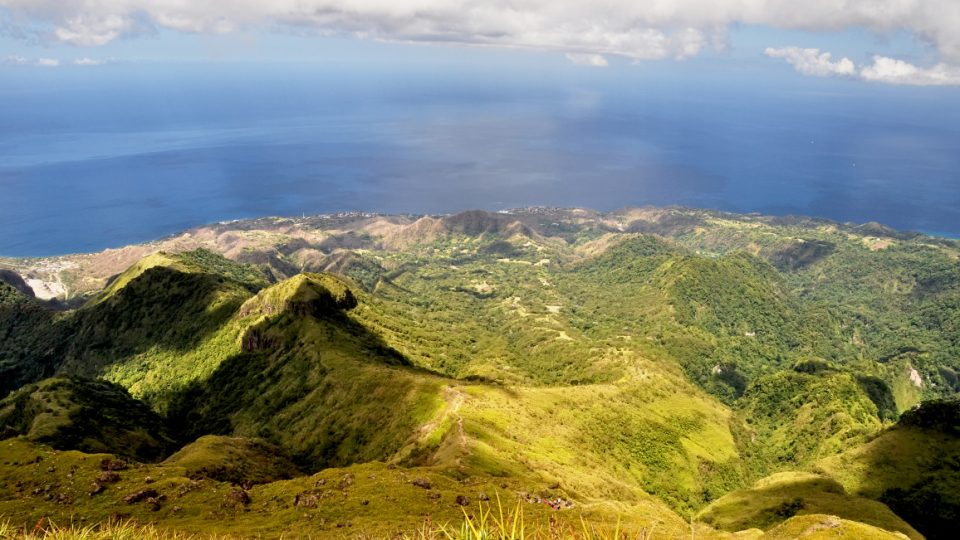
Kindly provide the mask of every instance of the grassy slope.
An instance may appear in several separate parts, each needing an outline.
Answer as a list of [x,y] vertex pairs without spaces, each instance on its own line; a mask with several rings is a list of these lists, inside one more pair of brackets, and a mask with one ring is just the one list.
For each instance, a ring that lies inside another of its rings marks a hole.
[[746,420],[751,439],[757,439],[744,447],[751,464],[758,472],[810,466],[816,459],[835,454],[862,442],[883,427],[876,406],[869,398],[853,375],[841,372],[804,373],[792,371],[783,371],[762,378],[753,383],[738,405],[740,416]]
[[847,494],[839,483],[829,478],[808,473],[780,473],[760,480],[749,489],[738,490],[726,495],[703,510],[698,518],[723,530],[736,531],[753,528],[768,530],[794,516],[813,514],[828,514],[852,521],[868,524],[890,531],[901,532],[914,539],[923,538],[920,534],[883,504],[879,502]]
[[807,540],[877,540],[899,538],[903,538],[900,533],[890,531],[868,524],[842,519],[831,515],[815,514],[795,516],[767,532],[762,538],[770,540],[793,540],[799,538]]
[[92,452],[106,451],[119,453],[142,460],[157,459],[170,451],[174,444],[168,434],[163,420],[144,404],[131,398],[123,388],[102,380],[91,380],[74,377],[55,377],[22,387],[0,402],[0,422],[9,432],[23,434],[28,440],[49,444],[60,449],[76,449]]
[[[672,516],[667,508],[642,492],[645,487],[680,509],[702,504],[704,491],[722,492],[739,481],[734,444],[726,425],[730,416],[705,396],[692,400],[680,396],[698,392],[684,382],[681,372],[612,347],[602,354],[625,375],[618,381],[578,387],[496,389],[479,384],[451,391],[439,377],[401,366],[405,360],[343,311],[302,313],[303,296],[315,297],[303,283],[318,279],[324,289],[332,285],[328,277],[299,277],[266,289],[237,308],[226,327],[233,327],[235,354],[220,359],[212,374],[191,386],[170,405],[172,416],[200,433],[209,432],[264,437],[283,446],[308,468],[394,457],[409,464],[419,462],[463,475],[503,476],[508,470],[514,477],[546,486],[560,480],[563,494],[599,504],[614,495],[628,505],[639,505],[647,515]],[[154,279],[165,285],[183,273],[158,274],[158,266],[132,279],[110,298],[87,309],[101,310],[105,304],[138,305]],[[122,365],[143,366],[130,380],[149,381],[167,367],[148,351]],[[585,467],[568,448],[598,439],[588,451],[591,463]],[[553,435],[541,448],[530,434]],[[679,485],[669,472],[679,467],[685,471]],[[637,442],[643,436],[657,439],[651,448]],[[574,404],[582,410],[550,417]],[[543,362],[561,348],[546,348]],[[461,407],[453,396],[461,392],[467,397]],[[717,470],[701,479],[696,470]],[[510,409],[525,411],[522,423]],[[448,409],[458,407],[455,423]],[[121,322],[126,311],[117,310]]]
[[104,292],[75,314],[71,344],[62,369],[90,376],[100,376],[127,387],[135,397],[144,399],[159,411],[165,411],[172,396],[182,391],[190,382],[207,378],[224,359],[239,351],[239,335],[244,331],[244,322],[236,316],[241,305],[266,283],[254,270],[203,250],[173,255],[160,253],[149,256],[118,277]]
[[[89,524],[115,514],[146,522],[160,522],[164,528],[203,533],[262,535],[269,538],[287,535],[329,538],[367,534],[382,538],[403,531],[413,531],[428,521],[432,523],[460,523],[464,510],[475,513],[482,495],[493,498],[500,496],[505,506],[513,507],[521,493],[535,493],[547,487],[518,479],[483,476],[457,477],[432,468],[404,469],[373,463],[325,470],[314,475],[255,486],[246,492],[250,503],[244,504],[233,494],[238,488],[211,480],[192,480],[186,477],[186,469],[176,466],[132,464],[130,468],[119,472],[120,479],[98,495],[88,496],[92,482],[101,475],[100,462],[109,455],[88,455],[77,452],[56,452],[21,441],[0,441],[0,453],[7,464],[0,469],[0,519],[31,526],[45,516],[60,524],[84,517]],[[545,525],[550,518],[577,528],[580,515],[592,522],[609,523],[630,507],[621,505],[601,505],[556,512],[541,504],[523,502],[523,509],[531,527]],[[656,507],[625,514],[625,525],[636,530],[654,524],[658,532],[674,535],[689,533],[689,525],[675,515]],[[155,511],[148,503],[123,503],[125,495],[150,488],[165,496]],[[698,538],[716,537],[709,528],[697,526]],[[412,481],[420,479],[430,482],[430,489],[415,486]],[[455,502],[458,494],[469,498],[466,508]]]
[[920,531],[930,539],[951,538],[955,535],[955,525],[960,515],[960,403],[955,400],[928,402],[905,414],[897,425],[888,429],[866,444],[825,459],[818,463],[818,468],[836,478],[852,493],[883,501],[905,518],[913,522]]
[[[139,268],[88,310],[93,323],[135,319],[133,313],[164,321],[163,301],[152,302],[150,294],[170,289],[199,290],[180,281],[192,273],[213,292],[192,311],[210,329],[186,336],[150,334],[146,328],[132,326],[134,348],[111,341],[105,349],[115,357],[99,371],[165,411],[172,401],[202,431],[262,436],[289,446],[302,463],[343,464],[356,459],[390,459],[471,475],[502,475],[553,484],[586,502],[613,498],[665,510],[642,493],[651,492],[680,512],[699,507],[760,472],[805,465],[879,429],[884,417],[876,396],[894,395],[896,410],[949,387],[951,341],[933,327],[951,323],[950,301],[955,290],[950,261],[956,249],[907,239],[873,252],[866,237],[808,224],[755,223],[706,214],[689,227],[665,228],[668,242],[643,236],[613,236],[614,248],[590,263],[583,258],[608,237],[592,224],[559,224],[556,239],[516,227],[473,226],[432,233],[427,243],[407,242],[402,250],[364,251],[358,276],[367,290],[356,309],[340,318],[242,311],[257,286],[229,263],[217,260],[229,271],[224,282],[203,282],[209,272],[160,263],[163,287],[136,288],[159,277]],[[796,361],[824,358],[836,372],[820,379],[789,371]],[[738,409],[737,416],[684,381],[684,374]],[[879,378],[882,391],[871,393],[852,372]],[[772,406],[816,394],[818,407],[796,403],[784,409]],[[75,365],[91,365],[80,350],[90,350],[90,341],[77,348]],[[480,382],[465,386],[419,370]],[[372,405],[357,396],[381,396],[388,405]],[[916,367],[925,384],[909,383],[908,374]],[[168,345],[185,337],[192,347],[178,349]],[[796,446],[800,437],[815,437],[817,444]],[[790,396],[767,391],[782,382]],[[243,347],[253,328],[256,344]],[[751,429],[743,425],[744,418],[757,418]],[[785,270],[778,275],[764,258]],[[799,235],[809,239],[798,251]],[[833,247],[806,247],[816,241]]]
[[281,448],[262,439],[206,435],[183,447],[163,461],[164,466],[184,468],[186,477],[195,479],[204,478],[241,485],[250,484],[261,484],[297,476],[302,474]]

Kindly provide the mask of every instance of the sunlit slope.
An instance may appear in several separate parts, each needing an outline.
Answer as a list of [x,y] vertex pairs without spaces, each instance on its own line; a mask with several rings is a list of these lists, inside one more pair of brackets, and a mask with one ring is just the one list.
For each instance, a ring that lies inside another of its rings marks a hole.
[[454,462],[463,470],[502,476],[537,479],[546,484],[554,484],[570,497],[585,502],[619,501],[626,504],[652,504],[651,496],[682,514],[743,483],[743,473],[730,427],[730,413],[686,383],[672,381],[642,371],[647,362],[638,361],[639,367],[620,382],[564,387],[522,387],[500,388],[478,385],[451,389],[450,399],[456,411],[445,420],[449,424],[433,452],[415,462],[442,466]]
[[898,423],[864,445],[851,448],[838,455],[819,461],[818,468],[840,481],[849,492],[883,501],[930,539],[953,538],[960,513],[960,404],[956,400],[927,402],[904,414]]
[[267,288],[243,305],[236,316],[247,323],[236,354],[224,359],[212,374],[187,388],[171,405],[170,418],[187,439],[208,433],[263,437],[280,445],[308,470],[391,457],[440,406],[442,381],[435,376],[406,367],[407,360],[350,317],[348,310],[357,304],[352,292],[340,279],[325,275],[303,274]]
[[241,335],[246,324],[237,317],[240,306],[266,283],[248,268],[208,252],[200,250],[176,255],[157,254],[147,257],[116,278],[111,286],[97,299],[75,312],[63,322],[66,344],[60,369],[65,372],[105,378],[126,387],[133,396],[144,399],[160,412],[165,411],[170,399],[193,381],[207,378],[228,356],[239,352]]
[[[590,525],[612,530],[619,520],[622,530],[636,532],[653,530],[668,537],[689,537],[691,524],[654,501],[638,506],[613,503],[578,505],[559,512],[529,498],[549,493],[564,494],[545,485],[511,477],[457,476],[432,468],[405,468],[373,463],[329,469],[307,476],[244,487],[192,474],[190,469],[176,464],[116,463],[113,455],[56,451],[21,440],[0,441],[0,450],[6,463],[0,463],[0,514],[15,526],[32,528],[42,517],[64,525],[84,516],[84,523],[108,522],[113,515],[156,524],[161,530],[220,535],[230,534],[268,538],[292,537],[333,538],[364,536],[379,538],[405,533],[412,536],[420,528],[445,524],[457,527],[466,513],[478,516],[481,506],[497,505],[498,498],[507,512],[521,504],[527,533],[545,533],[552,527],[572,531],[582,530],[581,517]],[[708,539],[728,537],[702,524],[692,525],[696,538]],[[103,471],[104,461],[117,470]],[[138,494],[131,503],[124,500]]]
[[723,530],[732,532],[747,529],[775,530],[791,517],[823,514],[836,516],[845,520],[874,526],[889,531],[902,533],[916,540],[923,537],[882,503],[864,498],[847,494],[842,486],[834,480],[813,474],[792,472],[778,474],[762,479],[749,488],[731,492],[713,503],[701,512],[698,518]]
[[185,469],[184,475],[193,479],[208,479],[240,485],[255,485],[302,475],[302,471],[287,457],[283,449],[262,439],[211,435],[205,435],[186,445],[163,461],[164,467],[177,467]]
[[[231,241],[229,257],[257,264],[259,269],[203,251],[154,254],[129,269],[80,310],[55,314],[11,288],[6,297],[20,307],[1,311],[16,337],[0,344],[0,365],[27,383],[60,371],[115,381],[163,417],[172,436],[184,445],[184,475],[260,483],[321,469],[382,461],[403,472],[487,485],[508,484],[511,491],[573,500],[580,507],[652,523],[657,519],[676,524],[726,495],[777,471],[811,470],[841,454],[844,469],[862,469],[850,448],[873,446],[904,427],[873,437],[919,400],[953,392],[956,246],[918,237],[896,237],[881,229],[863,231],[806,221],[778,221],[689,210],[655,214],[546,211],[521,215],[476,212],[441,218],[376,218],[321,227],[321,221],[263,220],[217,230]],[[923,474],[889,498],[867,490],[835,468],[830,470],[850,494],[809,492],[808,511],[893,527],[832,508],[860,508],[860,496],[882,500],[922,532],[928,518],[908,512],[952,491]],[[820,530],[869,531],[836,518],[799,516],[782,524]],[[762,525],[772,534],[780,527],[753,514],[742,516],[724,506],[725,529]],[[778,487],[777,498],[810,487],[800,482]],[[403,500],[396,500],[397,519],[411,523]],[[273,447],[284,460],[266,460],[260,450]],[[216,462],[217,454],[235,456],[238,467]],[[925,471],[950,470],[944,463],[919,467]],[[259,275],[265,267],[274,284]]]
[[[652,515],[696,508],[743,482],[728,409],[686,381],[682,371],[666,357],[648,357],[618,338],[596,342],[573,326],[565,336],[561,324],[548,318],[531,329],[513,304],[494,303],[490,317],[517,318],[514,363],[490,363],[494,356],[486,349],[464,360],[466,369],[487,365],[491,381],[516,366],[528,371],[509,386],[459,382],[417,365],[374,331],[360,312],[378,304],[371,294],[352,291],[348,283],[330,275],[302,274],[252,293],[243,283],[211,272],[186,272],[159,263],[138,273],[112,294],[72,315],[84,326],[77,339],[90,343],[92,334],[103,338],[101,349],[112,353],[85,364],[79,354],[61,368],[99,374],[128,387],[168,417],[171,428],[182,441],[209,434],[262,438],[280,447],[304,470],[377,460],[427,467],[459,476],[504,477],[552,488],[555,494],[595,505],[617,500],[629,514],[634,506]],[[138,316],[161,310],[161,338],[177,336],[176,321],[209,315],[209,333],[172,353],[159,347],[140,349],[126,345],[151,336],[152,329],[137,323]],[[525,363],[524,350],[547,334],[553,343],[543,343],[536,363]],[[562,352],[577,372],[550,360]],[[113,332],[99,334],[90,329],[108,321]],[[561,309],[543,308],[546,316],[557,315]],[[442,338],[461,334],[448,329]]]
[[0,401],[0,426],[4,426],[3,438],[22,436],[27,440],[46,444],[59,449],[74,449],[92,452],[112,452],[142,460],[156,460],[173,450],[174,443],[162,418],[143,403],[131,398],[122,387],[102,380],[93,380],[74,377],[55,377],[22,387]]

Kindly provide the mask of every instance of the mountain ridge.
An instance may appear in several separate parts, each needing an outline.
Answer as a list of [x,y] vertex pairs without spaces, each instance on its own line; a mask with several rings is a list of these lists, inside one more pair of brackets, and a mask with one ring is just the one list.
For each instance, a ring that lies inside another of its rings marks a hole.
[[[259,440],[291,458],[264,478],[266,491],[286,489],[279,478],[382,463],[408,473],[492,484],[503,478],[517,494],[542,492],[588,509],[613,504],[632,520],[664,520],[676,527],[728,494],[763,499],[749,487],[769,474],[811,472],[846,452],[866,447],[901,414],[923,400],[956,396],[959,342],[944,329],[960,320],[960,248],[953,242],[800,218],[788,220],[683,209],[633,209],[613,213],[535,208],[509,213],[470,212],[449,217],[346,215],[295,220],[267,218],[208,227],[122,253],[142,252],[143,258],[114,273],[116,253],[3,263],[35,280],[44,269],[61,268],[56,280],[95,287],[65,301],[76,307],[61,312],[4,284],[0,328],[16,338],[0,342],[0,362],[11,390],[57,375],[102,378],[117,384],[160,416],[178,446],[219,436],[217,446],[195,446],[204,471],[234,470],[210,457],[219,453],[251,466],[218,478],[244,483],[251,467],[274,468],[256,455]],[[937,539],[937,517],[915,513],[908,497],[951,496],[947,483],[887,496],[921,533]],[[770,532],[794,517],[772,511],[762,524]],[[811,503],[796,512],[817,515],[830,507]],[[14,504],[0,501],[0,511],[23,515]],[[883,498],[883,493],[854,491],[852,497]],[[749,516],[729,516],[728,523],[750,523]],[[397,523],[413,524],[411,515],[396,516]],[[703,521],[704,534],[723,535]]]

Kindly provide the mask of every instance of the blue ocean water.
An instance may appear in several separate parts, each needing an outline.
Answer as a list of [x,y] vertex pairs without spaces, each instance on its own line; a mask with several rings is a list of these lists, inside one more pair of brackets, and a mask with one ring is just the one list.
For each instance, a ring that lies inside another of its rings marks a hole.
[[157,238],[195,225],[234,218],[355,210],[444,214],[470,208],[499,209],[529,205],[580,206],[605,210],[634,205],[684,205],[747,212],[815,215],[843,221],[878,221],[897,228],[960,236],[960,92],[953,89],[885,87],[851,81],[718,73],[694,69],[566,70],[498,75],[495,70],[359,69],[342,66],[103,66],[99,68],[9,69],[0,72],[0,256],[39,256],[96,250]]

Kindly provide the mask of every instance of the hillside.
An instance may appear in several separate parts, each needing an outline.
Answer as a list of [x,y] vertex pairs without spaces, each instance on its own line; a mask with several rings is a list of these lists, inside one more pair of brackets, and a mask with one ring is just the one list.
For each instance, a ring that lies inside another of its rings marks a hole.
[[[932,429],[910,424],[915,404],[956,394],[960,369],[956,325],[960,317],[960,246],[951,241],[858,225],[679,209],[630,209],[612,213],[536,208],[495,214],[476,211],[452,216],[386,216],[349,214],[295,219],[268,218],[205,227],[146,246],[45,260],[0,261],[20,277],[76,287],[53,304],[0,282],[0,396],[0,421],[10,425],[9,451],[27,454],[50,448],[126,454],[152,475],[243,487],[254,500],[286,500],[308,491],[309,475],[351,475],[366,499],[356,500],[349,485],[310,527],[319,533],[352,516],[371,530],[418,526],[427,513],[458,519],[456,495],[499,493],[541,511],[535,499],[561,499],[560,521],[575,522],[580,511],[603,524],[621,518],[636,527],[689,532],[689,515],[700,515],[696,528],[706,537],[753,528],[774,533],[838,519],[836,527],[871,527],[936,538],[939,517],[916,512],[916,500],[949,500],[958,492],[948,480],[931,485],[920,472],[910,483],[868,489],[854,480],[863,458],[893,434]],[[213,504],[236,532],[254,524],[210,495],[196,496],[179,505],[190,520],[164,511],[140,516],[191,531],[212,531],[204,513]],[[430,480],[443,488],[442,497],[421,508],[423,486],[394,492],[361,481],[360,476]],[[115,510],[73,495],[71,504],[41,507],[52,516],[83,512],[102,520]],[[31,494],[0,500],[0,515],[17,520],[34,519]],[[361,516],[375,516],[374,494],[397,498],[382,525]],[[95,384],[113,406],[80,416],[56,411],[87,411]],[[22,468],[5,462],[5,483],[26,482]],[[133,436],[156,441],[152,451],[126,451]],[[745,500],[773,501],[752,514],[735,509]],[[258,502],[259,512],[280,519],[282,505]],[[295,526],[270,521],[262,531],[271,536]],[[774,511],[800,497],[804,511]],[[53,412],[25,414],[56,402]]]
[[960,517],[960,401],[953,400],[927,402],[903,414],[897,424],[886,429],[866,444],[851,448],[821,461],[817,468],[836,478],[851,492],[882,501],[904,518],[916,523],[916,528],[928,538],[952,538],[955,533],[955,525]]
[[112,452],[131,458],[145,460],[155,459],[169,452],[174,445],[161,418],[144,404],[131,398],[123,388],[103,380],[90,380],[71,376],[49,378],[37,383],[24,386],[0,401],[0,425],[4,426],[3,439],[21,435],[28,441],[46,444],[58,449],[74,449],[89,452]]

